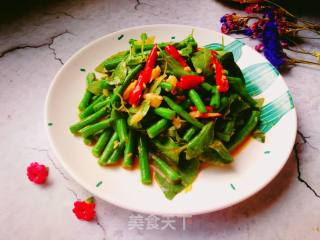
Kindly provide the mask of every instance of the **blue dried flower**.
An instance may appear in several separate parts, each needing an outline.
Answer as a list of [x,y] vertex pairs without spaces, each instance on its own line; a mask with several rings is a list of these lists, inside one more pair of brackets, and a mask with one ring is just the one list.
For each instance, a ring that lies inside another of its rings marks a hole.
[[274,19],[273,11],[269,11],[267,14],[269,19],[264,28],[264,30],[262,36],[262,40],[264,47],[264,54],[267,59],[278,69],[281,65],[285,63],[285,59],[284,61],[285,55],[281,45],[280,38],[277,25]]
[[226,23],[227,20],[225,15],[220,18],[220,23]]
[[244,34],[247,36],[252,36],[253,35],[253,31],[250,27],[246,26],[245,25]]

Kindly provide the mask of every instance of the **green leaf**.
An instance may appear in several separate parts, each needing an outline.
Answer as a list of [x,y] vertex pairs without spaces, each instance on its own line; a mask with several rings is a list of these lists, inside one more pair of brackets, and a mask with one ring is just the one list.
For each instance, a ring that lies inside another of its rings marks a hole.
[[111,85],[116,85],[123,82],[125,79],[127,75],[128,70],[127,67],[126,61],[121,61],[118,65],[115,70],[112,74],[110,78],[108,78],[108,83]]
[[170,137],[168,137],[161,141],[154,139],[153,141],[154,143],[161,153],[167,157],[175,163],[178,164],[179,160],[179,156],[182,150],[184,150]]
[[124,59],[129,53],[129,51],[125,50],[127,51],[121,51],[111,56],[100,63],[95,69],[95,71],[102,73],[103,73],[105,69],[105,65],[110,63],[112,62],[116,62],[120,59]]
[[178,48],[176,49],[181,49],[187,46],[187,45],[191,45],[194,49],[195,48],[197,47],[197,43],[194,38],[192,34],[189,35],[183,40],[179,42],[175,43],[174,42],[174,47]]
[[[166,62],[167,66],[167,71],[169,71],[169,72],[177,77],[180,77],[186,75],[196,75],[196,73],[192,72],[188,72],[181,66],[179,62],[178,62],[171,56],[165,52],[163,52],[163,58],[164,62]],[[165,63],[163,64],[165,65]]]
[[95,81],[94,81],[88,84],[87,90],[92,93],[96,95],[101,95],[103,90],[103,89],[108,88],[109,90],[110,86],[111,85],[109,85],[107,80],[101,79],[103,80]]
[[209,163],[219,163],[228,164],[232,162],[233,162],[233,158],[226,147],[224,145],[220,140],[214,140],[212,144],[209,145],[209,147],[206,152],[205,152],[198,157],[200,161],[206,162]]
[[138,55],[131,55],[127,57],[126,62],[128,66],[132,67],[145,62],[146,61],[146,57],[140,54]]
[[213,141],[214,135],[214,122],[210,122],[204,126],[201,130],[199,134],[197,135],[188,143],[186,151],[186,159],[188,160],[194,158],[198,156],[206,150],[211,142]]
[[212,63],[211,53],[209,49],[205,48],[202,49],[194,54],[191,58],[192,63],[197,72],[199,71],[200,72],[201,70],[201,75],[206,75],[204,76],[212,75],[213,73],[213,68],[211,67]]
[[172,200],[177,194],[190,185],[191,185],[197,176],[199,169],[200,162],[196,159],[191,159],[193,160],[184,160],[180,161],[179,166],[179,172],[181,176],[182,181],[178,184],[174,184],[166,180],[166,178],[156,172],[155,176],[156,180],[163,192],[166,197],[170,200]]
[[146,33],[142,33],[140,36],[140,38],[143,42],[147,40],[148,37]]
[[150,108],[150,100],[143,100],[141,104],[138,107],[134,108],[132,106],[129,110],[128,125],[133,127],[136,128],[141,128],[141,123],[140,125],[141,120],[145,117],[148,112]]
[[192,44],[188,43],[186,47],[182,48],[180,51],[181,56],[185,57],[189,57],[193,52],[193,48]]
[[224,69],[228,71],[229,72],[229,76],[241,78],[242,82],[245,83],[245,80],[243,75],[240,69],[236,63],[235,64],[234,58],[232,52],[226,52],[221,56],[219,56],[219,60],[221,63]]

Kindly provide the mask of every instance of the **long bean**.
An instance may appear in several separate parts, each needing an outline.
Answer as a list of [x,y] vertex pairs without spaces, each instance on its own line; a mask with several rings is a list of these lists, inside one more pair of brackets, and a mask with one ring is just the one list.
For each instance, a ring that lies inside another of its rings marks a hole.
[[148,158],[148,153],[146,141],[143,136],[140,136],[138,144],[139,162],[140,172],[141,178],[141,182],[144,184],[151,184],[152,181],[151,176],[150,168]]
[[179,173],[172,168],[164,161],[155,155],[153,154],[151,155],[152,157],[154,166],[162,172],[168,179],[174,183],[176,183],[180,181],[181,179],[181,177]]
[[209,91],[211,91],[213,87],[212,85],[206,82],[204,82],[200,85],[204,90]]
[[92,123],[96,122],[97,120],[106,115],[107,115],[107,113],[106,109],[102,109],[97,112],[91,115],[77,123],[74,124],[69,127],[71,128],[69,128],[72,133],[76,133],[77,132],[81,129]]
[[100,136],[97,142],[93,148],[92,149],[92,154],[97,157],[99,157],[104,149],[107,143],[111,136],[112,132],[112,128],[108,128],[104,130],[104,131]]
[[197,129],[193,127],[192,127],[188,129],[185,133],[183,137],[183,141],[184,139],[187,143],[188,142],[193,138],[191,137],[194,137],[197,131]]
[[229,151],[231,151],[235,149],[252,131],[256,126],[258,124],[260,113],[260,111],[252,111],[252,113],[250,117],[242,129],[235,134],[227,145]]
[[84,145],[85,144],[89,146],[91,146],[94,142],[93,138],[89,137],[90,138],[83,138]]
[[169,125],[169,121],[166,119],[162,119],[160,120],[147,129],[147,133],[148,135],[151,139],[155,137],[165,130],[168,126]]
[[161,88],[167,91],[171,91],[173,89],[173,85],[171,83],[167,82],[161,82],[160,85]]
[[95,112],[106,106],[110,101],[110,98],[108,98],[104,100],[95,104],[93,107],[94,112]]
[[104,100],[105,98],[106,97],[102,95],[98,97],[83,111],[84,112],[79,113],[79,117],[82,119],[83,119],[89,116],[93,113],[94,113],[94,106],[98,103]]
[[113,152],[109,158],[106,163],[106,165],[111,165],[117,163],[120,159],[120,157],[123,152],[125,146],[125,142],[121,142],[114,150]]
[[181,106],[184,110],[185,109],[189,108],[192,104],[191,100],[188,98],[181,104]]
[[[85,109],[89,104],[89,103],[92,98],[93,94],[87,90],[86,90],[83,96],[83,97],[80,102],[78,107],[80,111],[86,110]],[[87,85],[91,84],[95,79],[95,74],[93,73],[89,73],[86,78]]]
[[176,116],[176,112],[168,108],[163,107],[159,107],[155,109],[154,108],[154,113],[166,119],[171,120]]
[[135,131],[131,129],[129,129],[128,138],[128,142],[125,147],[124,154],[123,167],[128,168],[132,168],[133,162],[133,158],[134,150],[136,146],[136,142],[135,140],[136,136],[135,135]]
[[210,101],[210,106],[211,106],[215,108],[219,108],[220,104],[220,95],[218,90],[216,86],[213,86],[213,88],[211,90],[212,95]]
[[105,148],[98,162],[101,165],[106,165],[107,162],[109,158],[113,152],[115,148],[115,146],[118,140],[119,140],[119,136],[118,136],[117,132],[114,132],[111,138]]
[[85,136],[85,138],[95,134],[96,133],[107,128],[108,127],[110,127],[111,123],[115,120],[112,118],[110,118],[99,122],[92,125],[87,126],[79,131],[84,138]]
[[206,113],[207,111],[205,105],[202,100],[199,94],[193,89],[189,90],[189,96],[192,102],[193,102],[200,113]]
[[124,118],[120,118],[116,120],[116,130],[119,136],[120,141],[123,142],[127,142],[128,137],[127,126],[127,122]]
[[202,128],[204,125],[200,122],[192,117],[180,106],[171,99],[169,97],[165,96],[164,97],[165,102],[169,105],[169,107],[172,109],[179,115],[188,122],[197,127],[198,128]]

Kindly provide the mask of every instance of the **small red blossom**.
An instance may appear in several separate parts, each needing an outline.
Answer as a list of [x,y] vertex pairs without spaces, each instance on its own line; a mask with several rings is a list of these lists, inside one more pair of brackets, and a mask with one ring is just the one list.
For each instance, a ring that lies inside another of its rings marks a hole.
[[44,165],[40,164],[36,162],[32,162],[27,168],[27,175],[30,181],[31,181],[37,184],[44,184],[48,176],[48,168]]
[[264,47],[262,43],[259,43],[261,44],[257,44],[255,47],[255,50],[259,52],[263,52],[263,49]]
[[78,201],[74,202],[74,207],[72,211],[73,211],[76,216],[79,220],[92,221],[95,217],[96,216],[94,199],[95,198],[91,197],[84,201]]
[[245,11],[247,14],[256,13],[257,13],[261,10],[261,6],[258,4],[251,4],[247,6],[246,5]]

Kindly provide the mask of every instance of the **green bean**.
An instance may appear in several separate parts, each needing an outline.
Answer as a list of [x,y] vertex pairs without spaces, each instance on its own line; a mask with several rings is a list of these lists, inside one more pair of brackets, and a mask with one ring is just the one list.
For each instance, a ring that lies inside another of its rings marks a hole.
[[111,125],[111,124],[114,120],[113,118],[109,118],[109,119],[104,120],[92,125],[87,126],[79,131],[84,138],[91,136],[100,131],[105,129]]
[[119,136],[120,141],[123,142],[127,142],[128,137],[127,126],[127,122],[124,118],[120,118],[116,120],[116,130]]
[[84,144],[90,146],[94,143],[94,139],[90,137],[88,138],[83,138],[83,140]]
[[220,132],[215,132],[215,136],[219,139],[225,142],[229,142],[230,141],[230,137],[232,137],[228,134]]
[[197,109],[200,113],[206,113],[207,111],[205,105],[202,100],[198,93],[193,89],[192,89],[190,90],[189,91],[189,96],[191,100],[195,105]]
[[107,70],[111,70],[116,68],[120,62],[121,62],[128,56],[121,56],[105,61],[103,64],[104,68]]
[[161,88],[167,91],[171,91],[173,89],[173,85],[171,83],[167,82],[161,82],[160,85]]
[[148,160],[148,154],[147,145],[145,140],[143,136],[140,136],[138,144],[139,162],[140,172],[141,178],[141,182],[144,184],[151,184],[152,181],[151,176],[150,168]]
[[252,107],[256,108],[257,106],[257,102],[250,96],[245,87],[243,83],[241,78],[233,77],[228,77],[228,80],[230,84],[234,91],[238,93],[245,102],[246,102]]
[[83,119],[89,116],[93,113],[94,113],[94,108],[95,104],[96,104],[104,100],[105,98],[106,97],[102,95],[98,97],[83,111],[84,112],[79,113],[79,117],[82,119]]
[[204,82],[200,85],[204,90],[209,91],[211,91],[213,87],[212,85],[206,82]]
[[92,149],[92,154],[97,157],[99,157],[104,149],[107,143],[111,136],[112,132],[112,128],[108,128],[104,130],[104,131],[100,136],[97,142],[93,148]]
[[[80,111],[86,110],[85,109],[89,104],[89,103],[92,98],[93,94],[87,90],[86,90],[81,101],[80,102],[79,106],[78,107]],[[93,73],[89,73],[86,78],[87,85],[91,84],[95,79],[95,74]]]
[[247,136],[251,133],[258,123],[260,114],[260,111],[252,111],[252,113],[250,117],[242,129],[235,134],[230,141],[227,146],[229,151],[231,151],[235,149]]
[[214,86],[211,91],[212,95],[210,101],[210,106],[214,107],[215,108],[219,108],[220,104],[220,95],[218,90],[216,86]]
[[134,149],[136,145],[135,136],[136,138],[134,130],[130,129],[129,128],[128,141],[128,142],[125,147],[124,154],[123,167],[128,168],[132,168],[133,163],[133,159]]
[[158,135],[168,127],[169,123],[169,121],[165,119],[162,119],[160,120],[147,129],[147,133],[148,135],[151,139],[157,136]]
[[[117,132],[114,132],[111,138],[105,148],[98,162],[101,165],[106,165],[107,162],[109,158],[113,152],[117,143],[117,142],[119,139]],[[119,145],[119,142],[118,143]]]
[[176,115],[175,111],[172,110],[168,108],[163,107],[159,107],[155,109],[154,108],[154,113],[166,119],[171,120],[176,116]]
[[[151,50],[153,48],[154,44],[145,44],[144,46],[143,44],[143,49],[144,51]],[[170,44],[169,42],[161,42],[163,43],[159,43],[157,44],[160,49],[162,49],[166,47],[166,46]],[[134,42],[133,45],[136,50],[141,50],[142,45],[140,44],[138,44]]]
[[119,99],[119,95],[123,95],[122,94],[127,87],[131,81],[137,74],[142,68],[144,66],[141,64],[139,64],[130,71],[121,85],[114,89],[114,92],[111,98],[110,102],[113,103],[118,99]]
[[77,123],[74,124],[69,127],[71,128],[69,128],[72,133],[76,133],[77,132],[81,129],[92,123],[96,122],[99,119],[107,114],[107,113],[106,109],[102,109],[97,112],[91,115]]
[[91,99],[93,95],[92,93],[86,90],[80,102],[78,107],[80,111],[82,111],[88,106]]
[[181,106],[184,110],[185,109],[189,108],[192,104],[191,100],[188,98],[181,104]]
[[180,181],[181,181],[181,177],[179,173],[173,169],[164,161],[156,156],[157,155],[152,154],[151,156],[152,156],[154,166],[162,172],[171,182],[176,183]]
[[192,127],[188,129],[185,133],[183,137],[183,141],[184,139],[187,143],[188,142],[193,138],[191,137],[194,137],[197,131],[197,129],[193,127]]
[[204,125],[200,122],[192,117],[180,106],[171,99],[169,97],[165,96],[164,97],[165,102],[169,105],[169,107],[172,109],[179,115],[188,122],[197,127],[198,128],[202,128]]
[[215,110],[218,112],[220,112],[228,105],[229,101],[227,96],[223,95],[222,95],[220,99],[220,105],[218,109]]
[[106,165],[111,165],[117,163],[120,159],[120,157],[123,152],[125,146],[125,142],[121,142],[114,150],[113,152],[109,158],[106,163]]
[[106,106],[110,101],[110,98],[108,98],[104,100],[95,104],[93,107],[93,109],[95,112]]

